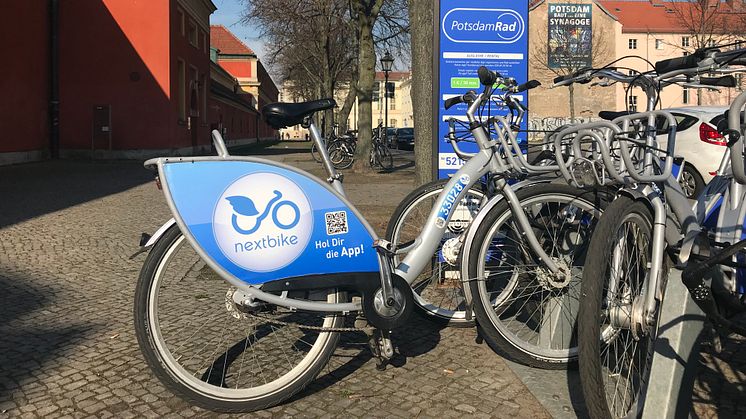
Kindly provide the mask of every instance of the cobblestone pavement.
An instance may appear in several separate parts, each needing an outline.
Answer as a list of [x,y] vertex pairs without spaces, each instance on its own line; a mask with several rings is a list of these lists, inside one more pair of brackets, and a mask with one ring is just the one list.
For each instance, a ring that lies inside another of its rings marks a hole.
[[[132,318],[134,285],[145,256],[128,259],[136,249],[140,232],[152,232],[170,216],[161,192],[156,189],[151,175],[137,162],[91,162],[61,161],[0,168],[0,402],[0,417],[223,417],[189,405],[175,397],[156,380],[144,362],[135,339]],[[549,417],[549,413],[539,402],[543,389],[533,380],[529,390],[506,362],[484,345],[476,344],[474,329],[441,329],[428,322],[414,318],[411,324],[395,332],[393,338],[406,362],[379,373],[364,344],[364,335],[352,332],[316,381],[286,404],[252,415],[258,417],[319,417],[323,416],[382,417]],[[700,417],[745,417],[744,394],[746,354],[730,340],[717,356],[704,351],[695,391],[693,414]],[[411,162],[399,155],[396,173],[365,176],[348,175],[345,182],[350,197],[381,234],[394,207],[411,188]],[[305,150],[286,149],[282,143],[265,152],[273,157],[321,174]],[[578,395],[577,380],[570,379],[570,391]],[[567,380],[561,371],[556,380]]]
[[[0,168],[0,372],[0,417],[210,417],[219,415],[188,405],[175,397],[156,380],[145,364],[135,340],[132,318],[133,288],[144,257],[128,258],[136,250],[140,232],[152,232],[170,215],[161,192],[156,189],[150,173],[134,162],[89,162],[61,161]],[[428,322],[417,320],[394,333],[394,340],[407,360],[403,365],[378,372],[360,334],[351,334],[318,379],[290,402],[254,415],[258,417],[283,416],[310,417],[330,416],[375,417],[445,417],[476,416],[550,417],[547,412],[500,358],[485,345],[476,345],[474,329],[439,329]],[[411,170],[405,160],[397,173],[347,178],[349,195],[381,233],[395,204],[411,189]],[[307,152],[282,156],[286,160],[306,161]]]

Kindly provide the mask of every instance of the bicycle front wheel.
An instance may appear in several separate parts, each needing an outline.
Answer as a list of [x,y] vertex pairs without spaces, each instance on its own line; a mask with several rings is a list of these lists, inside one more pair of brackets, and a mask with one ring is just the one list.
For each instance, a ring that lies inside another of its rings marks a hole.
[[[343,317],[313,313],[301,313],[255,301],[242,300],[242,294],[226,282],[206,265],[175,225],[167,231],[150,252],[142,269],[136,290],[134,316],[136,333],[141,350],[150,368],[167,388],[184,399],[209,410],[228,412],[247,412],[271,407],[292,396],[313,380],[327,362],[338,342],[339,333],[323,329],[342,326]],[[325,291],[306,296],[310,299],[332,302],[340,302],[344,295],[333,291]]]
[[[592,233],[604,206],[601,192],[580,190],[566,185],[544,184],[525,188],[515,193],[531,226],[531,232],[522,231],[506,198],[493,206],[479,225],[472,227],[477,229],[464,262],[467,269],[466,277],[474,300],[474,311],[484,339],[495,349],[522,364],[547,369],[565,368],[566,364],[577,359],[576,320],[579,306],[580,286],[586,254]],[[529,244],[525,234],[535,235],[541,248],[559,268],[558,272],[550,271]]]
[[[467,320],[465,301],[458,263],[458,255],[461,243],[458,238],[465,233],[480,208],[486,200],[486,195],[480,189],[479,185],[475,185],[467,193],[453,211],[453,215],[427,268],[422,272],[412,284],[417,311],[428,319],[440,324],[459,327],[474,326],[474,320]],[[389,221],[386,236],[397,248],[402,248],[414,242],[421,232],[430,213],[449,179],[442,179],[421,186],[404,198],[397,208]],[[406,254],[399,254],[394,256],[394,266],[398,265],[404,258]]]
[[[630,327],[636,323],[634,313],[639,311],[649,282],[653,217],[651,211],[644,203],[622,196],[609,205],[593,236],[583,279],[582,290],[583,298],[578,318],[579,344],[579,365],[583,392],[590,416],[597,418],[636,418],[641,411],[640,397],[647,389],[648,372],[652,361],[654,341],[657,334],[658,313],[654,314],[655,323],[641,327]],[[667,260],[661,278],[664,283],[667,276]]]

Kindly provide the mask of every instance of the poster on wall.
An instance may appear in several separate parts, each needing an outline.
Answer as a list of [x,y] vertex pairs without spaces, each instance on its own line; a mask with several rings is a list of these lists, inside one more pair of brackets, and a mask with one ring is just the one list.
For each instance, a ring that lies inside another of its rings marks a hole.
[[[483,65],[507,77],[513,77],[520,83],[528,81],[528,1],[488,0],[435,0],[436,14],[439,19],[435,34],[435,50],[438,55],[435,61],[435,75],[438,82],[435,90],[434,107],[437,120],[435,129],[437,145],[434,149],[438,153],[434,156],[438,179],[447,177],[463,166],[463,161],[455,154],[451,145],[443,140],[448,133],[448,120],[453,117],[462,121],[466,121],[466,104],[461,104],[446,110],[443,104],[444,100],[471,90],[481,91],[477,70]],[[458,146],[465,152],[476,152],[478,147],[474,143],[464,142]],[[507,113],[505,108],[492,105],[491,113]],[[517,98],[527,105],[528,97],[524,94],[517,94]],[[522,129],[526,129],[526,121],[522,122]],[[520,137],[525,141],[525,134]]]
[[592,66],[592,4],[570,4],[560,3],[556,4],[550,3],[548,7],[548,64],[549,68],[568,69],[576,69]]

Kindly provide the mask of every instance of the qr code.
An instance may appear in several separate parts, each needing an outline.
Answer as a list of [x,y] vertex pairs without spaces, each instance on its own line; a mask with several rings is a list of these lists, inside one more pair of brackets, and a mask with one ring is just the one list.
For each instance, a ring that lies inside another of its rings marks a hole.
[[348,226],[346,212],[344,211],[339,211],[335,212],[331,212],[325,213],[325,219],[326,223],[327,235],[332,235],[343,234],[348,232]]

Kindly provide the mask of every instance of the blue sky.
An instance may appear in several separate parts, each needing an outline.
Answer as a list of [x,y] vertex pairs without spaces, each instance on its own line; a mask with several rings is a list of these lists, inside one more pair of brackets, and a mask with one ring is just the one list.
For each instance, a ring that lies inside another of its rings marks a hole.
[[265,56],[266,50],[264,43],[259,40],[259,31],[256,29],[241,23],[241,17],[245,6],[242,0],[212,0],[217,9],[211,16],[211,24],[219,24],[225,26],[248,46],[255,51],[261,60],[266,64],[268,60]]

